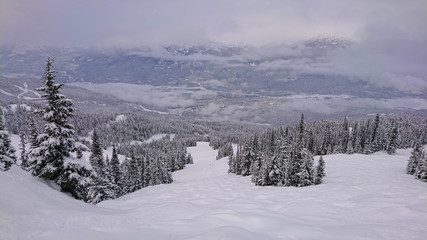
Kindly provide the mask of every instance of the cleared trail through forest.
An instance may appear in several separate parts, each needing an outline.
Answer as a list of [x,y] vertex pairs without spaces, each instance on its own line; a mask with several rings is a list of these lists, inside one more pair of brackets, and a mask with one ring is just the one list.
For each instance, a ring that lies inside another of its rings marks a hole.
[[215,160],[217,152],[206,143],[198,143],[196,147],[189,147],[188,151],[193,156],[194,164],[188,165],[182,170],[173,173],[174,183],[148,187],[117,199],[103,202],[95,206],[88,205],[70,198],[50,188],[17,168],[13,168],[10,172],[1,174],[1,190],[0,195],[2,215],[0,227],[0,238],[9,239],[171,239],[323,239],[331,240],[356,239],[411,239],[424,240],[427,235],[427,185],[404,173],[410,150],[398,150],[396,154],[391,156],[384,153],[377,153],[370,155],[346,155],[342,154],[325,156],[326,172],[325,184],[301,188],[289,187],[255,187],[249,178],[228,174],[227,158]]

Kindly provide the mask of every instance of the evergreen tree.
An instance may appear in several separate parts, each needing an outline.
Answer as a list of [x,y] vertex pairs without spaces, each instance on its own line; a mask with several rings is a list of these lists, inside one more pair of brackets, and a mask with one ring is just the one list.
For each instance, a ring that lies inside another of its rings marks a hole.
[[349,129],[349,124],[347,118],[346,116],[343,122],[341,136],[340,135],[341,141],[341,151],[339,152],[346,153],[347,147],[348,149],[348,144],[350,136]]
[[282,139],[280,149],[279,147],[278,160],[279,168],[280,168],[282,184],[285,186],[289,186],[291,173],[290,168],[291,159],[293,158],[293,150],[292,145],[288,137],[284,137],[286,138]]
[[348,142],[347,144],[347,148],[345,152],[345,153],[349,154],[353,154],[355,152],[353,146],[354,146],[353,142],[353,138],[351,137],[350,137]]
[[104,171],[104,167],[103,151],[99,141],[99,138],[96,130],[94,130],[92,136],[92,141],[91,154],[89,158],[89,161],[92,166],[92,167],[97,174],[97,175],[101,175],[101,172]]
[[379,114],[377,114],[374,121],[372,129],[371,142],[370,149],[370,153],[379,151],[381,149],[380,146],[379,131],[380,121]]
[[389,154],[393,154],[396,152],[398,144],[397,142],[398,140],[398,129],[397,125],[393,120],[392,125],[392,129],[390,135],[389,141],[387,147],[387,153]]
[[268,176],[266,176],[267,182],[266,180],[265,185],[271,185],[275,186],[282,182],[282,175],[281,170],[278,163],[277,158],[273,156],[272,158],[271,156],[269,163],[267,167]]
[[[123,186],[123,179],[122,172],[120,167],[120,163],[115,145],[113,145],[112,155],[110,163],[110,169],[113,183],[117,185],[119,188],[120,190]],[[121,195],[122,195],[121,191],[116,194]]]
[[233,169],[234,169],[234,173],[238,174],[236,175],[241,175],[242,169],[241,170],[242,154],[242,148],[240,145],[237,150],[235,159]]
[[300,154],[302,159],[302,163],[303,163],[301,171],[297,173],[300,182],[296,186],[301,187],[312,185],[314,184],[314,159],[311,153],[306,149],[302,149],[301,153]]
[[20,145],[19,145],[21,152],[21,168],[25,170],[27,170],[28,166],[28,157],[26,149],[26,138],[24,133],[22,132],[21,131],[20,138]]
[[38,134],[36,126],[34,122],[34,120],[33,116],[30,116],[29,130],[30,132],[29,141],[30,145],[30,149],[34,149],[39,147],[40,145],[37,138],[38,138]]
[[271,185],[269,175],[272,168],[271,165],[271,159],[267,156],[265,154],[262,158],[261,163],[261,165],[258,176],[255,182],[256,185],[264,186]]
[[44,87],[36,89],[44,94],[41,96],[47,100],[47,104],[44,109],[40,111],[40,113],[45,121],[44,130],[37,138],[39,146],[31,149],[30,153],[32,174],[49,180],[53,180],[59,183],[58,180],[61,173],[64,169],[64,162],[65,158],[70,156],[70,152],[74,149],[74,127],[70,124],[67,121],[69,117],[73,116],[75,109],[71,100],[65,98],[59,91],[63,84],[55,83],[55,73],[52,69],[52,59],[48,58],[43,79]]
[[300,122],[298,128],[299,137],[298,139],[299,145],[300,143],[302,147],[303,146],[302,143],[303,145],[304,129],[304,124],[305,126],[304,119],[304,114],[301,114],[301,117]]
[[416,170],[421,160],[424,153],[424,152],[423,148],[419,142],[417,142],[414,148],[411,153],[411,155],[408,161],[407,168],[407,173],[413,175],[416,173]]
[[11,165],[16,162],[15,151],[15,150],[11,145],[11,141],[3,122],[3,115],[1,107],[0,108],[0,170],[6,171],[10,169]]
[[[133,152],[132,155],[129,161],[129,166],[127,174],[128,174],[127,180],[127,186],[128,192],[133,192],[142,188],[141,177],[141,171],[139,167],[139,165],[135,156]],[[161,179],[160,173],[155,175],[160,177]],[[160,184],[161,182],[160,180],[159,182],[154,184]]]
[[261,174],[262,160],[259,154],[255,153],[254,158],[254,160],[251,166],[252,177],[251,178],[252,182],[256,183],[254,184],[257,185],[263,185],[261,184],[260,183],[261,178],[262,180]]
[[148,156],[147,155],[144,159],[144,165],[143,174],[142,172],[143,177],[142,186],[145,187],[152,185],[152,177],[151,172],[152,166],[152,162]]
[[64,168],[58,180],[61,188],[61,191],[70,193],[74,198],[83,200],[89,202],[93,199],[88,196],[88,190],[94,185],[93,178],[94,180],[93,171],[79,160],[77,161],[72,159],[68,159],[68,161],[64,164]]
[[99,138],[96,130],[93,130],[92,141],[91,154],[89,158],[89,161],[96,174],[97,175],[92,175],[92,179],[93,183],[89,188],[88,195],[88,202],[95,204],[108,199],[112,199],[116,198],[116,194],[117,188],[112,179],[111,174],[109,170],[109,162],[107,158],[104,162],[103,151],[99,142]]
[[251,174],[251,166],[253,155],[253,151],[251,147],[248,144],[244,146],[244,150],[242,154],[242,159],[240,163],[241,175],[243,176],[247,176]]
[[423,150],[422,155],[420,160],[419,160],[417,168],[415,170],[415,174],[414,174],[416,178],[421,180],[425,182],[427,182],[427,155],[426,155]]
[[316,168],[316,172],[315,183],[317,185],[323,183],[323,178],[326,176],[325,171],[325,161],[324,161],[322,156],[321,155],[318,164]]

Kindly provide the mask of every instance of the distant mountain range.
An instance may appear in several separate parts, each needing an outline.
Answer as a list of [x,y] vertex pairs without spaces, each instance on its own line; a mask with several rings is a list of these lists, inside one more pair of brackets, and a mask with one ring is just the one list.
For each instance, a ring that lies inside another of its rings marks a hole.
[[[31,90],[40,85],[40,79],[43,73],[46,59],[49,55],[55,59],[54,68],[57,72],[57,81],[67,83],[67,96],[74,99],[85,111],[143,111],[166,112],[186,117],[195,117],[204,119],[274,123],[297,119],[296,113],[305,112],[313,118],[322,118],[326,116],[361,115],[373,112],[391,113],[401,111],[407,111],[424,114],[427,108],[426,99],[427,92],[406,92],[390,87],[377,86],[361,77],[339,74],[324,67],[329,55],[352,45],[351,41],[335,38],[317,38],[291,45],[273,45],[260,47],[246,46],[231,46],[215,44],[178,46],[173,45],[154,48],[116,49],[48,48],[30,49],[4,46],[0,48],[0,99],[14,101],[19,100],[34,101],[38,98]],[[407,102],[417,102],[415,107]]]

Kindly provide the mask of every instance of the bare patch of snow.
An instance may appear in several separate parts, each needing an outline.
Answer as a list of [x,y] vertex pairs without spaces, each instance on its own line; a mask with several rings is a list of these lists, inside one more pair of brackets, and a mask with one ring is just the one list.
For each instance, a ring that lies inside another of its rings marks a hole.
[[170,140],[173,140],[175,138],[175,134],[156,134],[152,136],[148,139],[143,142],[146,143],[150,143],[154,141],[156,141],[162,139],[167,136],[169,136]]
[[121,115],[117,115],[115,119],[116,122],[124,121],[126,118],[126,116],[122,114]]

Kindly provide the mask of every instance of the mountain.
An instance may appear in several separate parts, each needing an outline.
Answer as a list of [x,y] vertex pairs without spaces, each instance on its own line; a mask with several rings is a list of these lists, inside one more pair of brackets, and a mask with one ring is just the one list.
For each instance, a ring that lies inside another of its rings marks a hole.
[[286,121],[296,121],[301,112],[305,112],[309,119],[341,117],[345,115],[359,116],[374,112],[389,113],[408,112],[418,114],[426,114],[427,104],[426,98],[427,90],[413,91],[406,91],[386,85],[378,85],[363,76],[344,74],[334,70],[330,59],[355,44],[348,40],[328,37],[329,38],[316,38],[293,44],[278,44],[259,47],[249,46],[212,44],[200,45],[173,45],[154,48],[122,49],[109,49],[55,48],[46,47],[34,49],[3,46],[0,51],[1,64],[0,69],[0,99],[9,101],[18,100],[34,101],[34,92],[21,90],[27,86],[31,91],[39,85],[47,56],[55,58],[54,68],[57,72],[57,81],[67,83],[67,93],[71,99],[75,99],[84,111],[141,111],[150,110],[176,114],[186,117],[218,120],[245,121],[274,124]]

